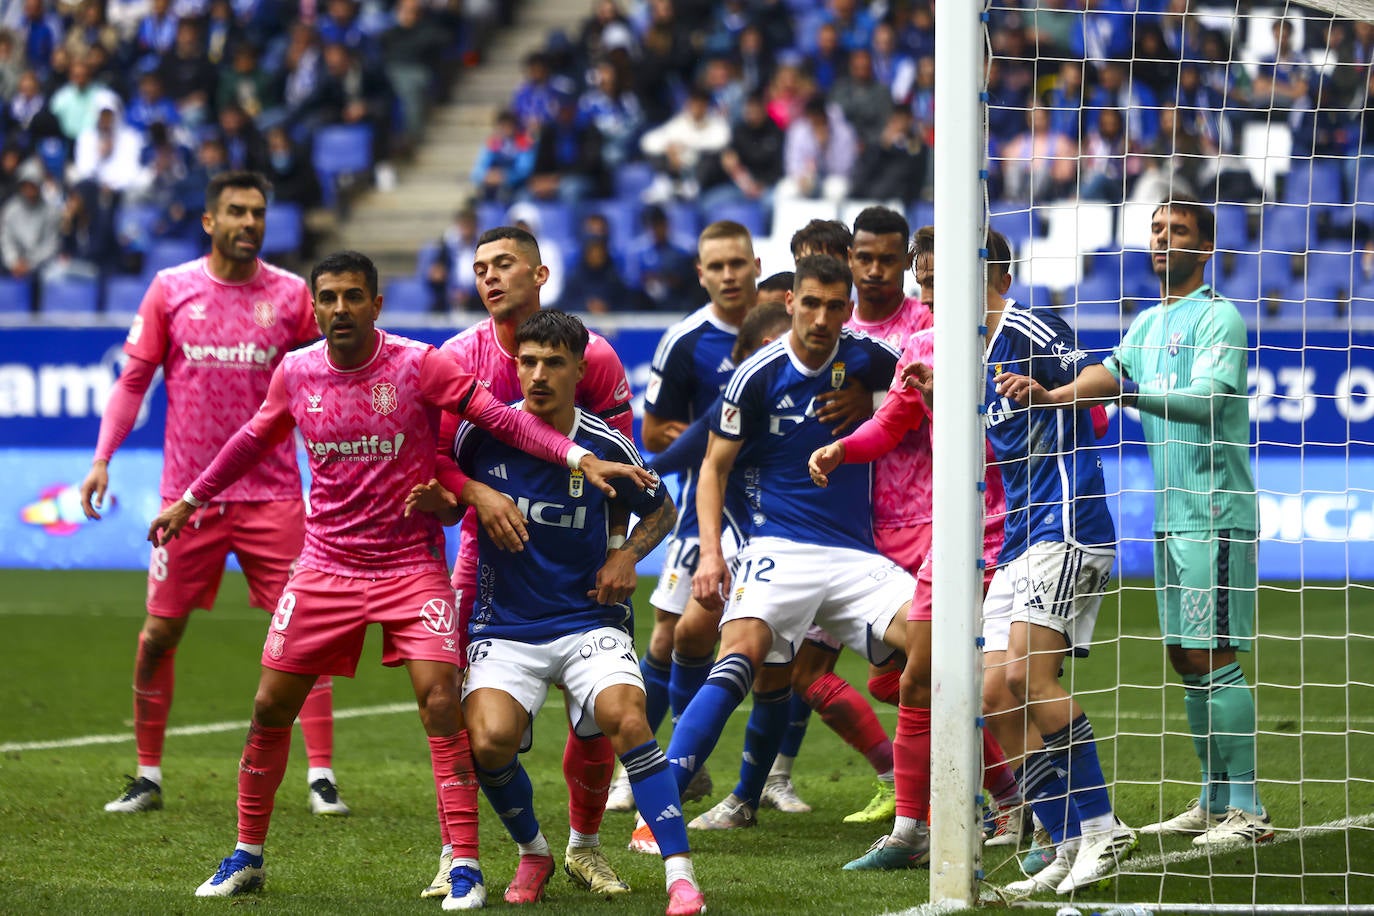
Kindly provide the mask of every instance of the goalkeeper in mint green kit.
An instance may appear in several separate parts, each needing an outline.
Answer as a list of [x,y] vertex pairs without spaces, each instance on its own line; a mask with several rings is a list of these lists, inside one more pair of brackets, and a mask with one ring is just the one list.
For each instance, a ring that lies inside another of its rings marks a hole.
[[1257,499],[1249,461],[1250,443],[1247,385],[1248,345],[1244,321],[1234,305],[1211,289],[1203,276],[1214,247],[1214,213],[1191,198],[1178,195],[1152,212],[1152,265],[1161,285],[1161,301],[1134,319],[1122,342],[1104,363],[1087,367],[1073,383],[1048,392],[1023,375],[999,378],[1002,393],[1023,404],[1053,406],[1118,399],[1138,408],[1155,479],[1154,562],[1160,623],[1172,665],[1184,681],[1186,712],[1202,769],[1202,788],[1198,801],[1185,813],[1141,829],[1140,834],[1191,835],[1198,846],[1264,843],[1275,838],[1271,822],[1258,797],[1256,781],[1256,730],[1254,698],[1236,656],[1253,647],[1257,584]]

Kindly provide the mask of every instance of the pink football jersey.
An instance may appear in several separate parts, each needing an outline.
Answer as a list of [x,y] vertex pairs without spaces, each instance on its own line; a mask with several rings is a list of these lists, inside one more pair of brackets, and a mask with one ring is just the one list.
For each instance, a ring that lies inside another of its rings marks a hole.
[[[874,464],[873,522],[876,529],[891,529],[931,522],[931,482],[929,425],[905,435],[896,448]],[[932,328],[933,317],[929,309],[917,298],[910,296],[894,314],[882,322],[868,323],[860,321],[856,314],[846,325],[900,348],[914,335]],[[893,384],[900,380],[900,369],[912,360],[904,349]],[[933,329],[929,338],[933,344]]]
[[[256,412],[265,397],[273,371],[291,349],[319,337],[308,287],[303,278],[260,261],[254,278],[237,284],[219,280],[210,274],[205,257],[159,272],[147,291],[123,347],[129,355],[163,366],[168,404],[160,494],[167,499],[177,499],[201,469],[207,466],[231,435]],[[268,501],[300,498],[301,482],[292,441],[280,443],[259,465],[219,496],[218,501]]]

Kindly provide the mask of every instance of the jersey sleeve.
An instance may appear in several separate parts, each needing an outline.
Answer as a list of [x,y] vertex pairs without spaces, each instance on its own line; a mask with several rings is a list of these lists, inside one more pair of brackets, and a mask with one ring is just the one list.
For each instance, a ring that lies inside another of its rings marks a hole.
[[577,389],[579,405],[602,419],[615,430],[628,437],[633,434],[632,394],[626,372],[620,358],[608,341],[598,337],[589,344],[586,355],[587,370]]
[[868,463],[890,452],[901,440],[907,432],[917,429],[929,416],[924,400],[918,389],[898,386],[893,388],[875,414],[842,440],[845,447],[844,463]]
[[145,395],[152,382],[158,368],[156,363],[132,356],[115,384],[102,415],[95,455],[96,460],[109,461],[133,428]]
[[162,364],[166,356],[168,341],[166,299],[161,276],[156,276],[150,284],[141,302],[137,313],[129,329],[123,349],[129,355],[156,364]]
[[712,405],[710,417],[710,431],[724,438],[736,441],[752,438],[767,415],[766,401],[764,397],[767,373],[762,371],[748,373],[744,379],[738,371],[722,396]]
[[470,479],[477,474],[476,461],[476,454],[487,434],[470,422],[464,421],[458,426],[456,435],[452,441],[453,457],[459,471]]
[[692,386],[695,376],[689,338],[675,335],[671,329],[660,343],[651,365],[651,374],[645,397],[645,411],[660,419],[666,420],[687,421],[691,418]]
[[1137,372],[1135,356],[1139,349],[1142,323],[1138,318],[1130,326],[1121,341],[1103,361],[1104,367],[1119,381],[1124,378],[1137,379]]
[[1248,339],[1243,318],[1234,307],[1223,307],[1219,304],[1203,315],[1197,327],[1195,343],[1198,351],[1193,363],[1191,380],[1194,384],[1205,382],[1213,389],[1231,394],[1247,390]]
[[881,392],[887,389],[893,382],[899,358],[901,354],[899,350],[883,341],[867,337],[864,341],[869,353],[868,365],[863,380],[865,385],[870,391]]

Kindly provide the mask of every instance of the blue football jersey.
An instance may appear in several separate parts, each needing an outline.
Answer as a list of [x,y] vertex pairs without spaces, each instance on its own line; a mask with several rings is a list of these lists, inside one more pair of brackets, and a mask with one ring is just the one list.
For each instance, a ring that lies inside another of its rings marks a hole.
[[1115,545],[1115,528],[1107,507],[1101,461],[1097,449],[1089,410],[1027,408],[997,394],[993,378],[1006,371],[1029,375],[1049,390],[1073,381],[1084,367],[1101,361],[1078,346],[1073,330],[1055,313],[1045,309],[1033,310],[1009,301],[988,350],[985,368],[984,425],[1005,486],[1007,511],[1004,542],[998,565],[1014,560],[1035,542],[1064,542],[1083,547],[1109,547]]
[[809,369],[793,354],[787,334],[758,351],[739,367],[711,416],[712,431],[728,439],[744,440],[749,461],[742,471],[752,537],[781,537],[797,542],[874,551],[872,530],[871,465],[843,464],[831,474],[828,488],[818,488],[811,482],[807,462],[814,449],[834,441],[833,431],[815,417],[815,397],[842,387],[848,379],[856,379],[873,392],[886,390],[893,378],[899,352],[889,344],[846,329],[842,333],[834,355],[818,370]]
[[[655,352],[645,396],[645,411],[662,420],[690,422],[706,414],[725,387],[735,368],[731,355],[737,339],[738,329],[722,322],[707,304],[666,331]],[[683,474],[678,520],[674,534],[681,537],[696,537],[698,530],[695,502],[696,468]]]
[[[601,490],[587,483],[582,472],[551,464],[505,443],[467,422],[460,426],[455,442],[455,457],[464,474],[510,497],[525,517],[529,539],[523,551],[514,553],[498,549],[483,528],[478,527],[479,562],[476,593],[469,629],[470,636],[540,643],[603,626],[614,626],[633,634],[631,603],[609,606],[599,604],[586,593],[595,589],[596,576],[606,559],[610,502]],[[570,439],[603,459],[643,466],[643,461],[633,444],[601,419],[579,408]],[[666,499],[661,485],[642,490],[623,479],[615,486],[617,498],[638,516],[656,511]]]

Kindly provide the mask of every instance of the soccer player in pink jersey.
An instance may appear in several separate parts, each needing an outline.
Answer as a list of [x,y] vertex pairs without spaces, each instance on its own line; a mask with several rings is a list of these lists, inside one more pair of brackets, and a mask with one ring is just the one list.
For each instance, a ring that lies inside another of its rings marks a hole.
[[[906,665],[901,675],[898,728],[895,744],[895,823],[892,833],[877,840],[864,855],[844,866],[847,870],[915,868],[928,862],[929,842],[927,827],[930,787],[931,626],[930,499],[931,437],[929,411],[918,386],[905,384],[903,368],[908,365],[934,366],[934,329],[926,328],[908,336],[891,389],[877,413],[850,436],[815,451],[810,458],[811,477],[819,486],[826,486],[828,474],[842,463],[868,463],[896,453],[902,443],[909,446],[902,458],[913,467],[899,469],[924,485],[926,519],[922,527],[892,528],[889,535],[895,539],[904,533],[915,548],[924,550],[916,574],[916,591],[908,617]],[[991,465],[986,474],[984,549],[984,591],[989,584],[1003,540],[1005,498],[999,471]],[[1022,799],[998,743],[984,731],[985,780],[1002,810],[1013,811]],[[916,232],[913,247],[915,271],[926,306],[934,306],[934,231],[927,225]],[[1010,276],[996,264],[989,265],[988,297],[1004,294]],[[1007,243],[994,231],[988,243],[991,250]],[[875,486],[875,514],[880,495]],[[1012,842],[1019,840],[1020,830],[1016,830]]]
[[203,472],[151,523],[149,540],[160,547],[175,537],[206,502],[226,490],[299,428],[311,466],[311,508],[300,558],[277,606],[262,653],[262,668],[249,734],[239,768],[239,844],[195,895],[228,896],[258,888],[264,880],[263,851],[275,795],[288,761],[291,725],[319,675],[354,675],[369,622],[383,626],[383,665],[407,665],[429,741],[436,786],[456,858],[444,909],[474,909],[486,902],[477,858],[476,784],[459,702],[459,646],[440,523],[430,514],[401,512],[412,486],[434,478],[440,414],[454,410],[507,442],[550,462],[562,462],[614,496],[607,477],[627,477],[644,486],[656,479],[643,468],[603,461],[531,416],[511,409],[485,391],[474,377],[429,345],[384,333],[374,326],[382,306],[375,266],[364,254],[340,251],[317,264],[311,275],[315,316],[326,340],[288,355],[274,372],[261,409],[231,437]]
[[[271,373],[288,351],[319,336],[305,280],[259,260],[270,183],[256,172],[226,172],[209,181],[202,224],[212,243],[208,256],[159,272],[150,285],[123,346],[129,358],[104,413],[92,468],[80,489],[86,516],[98,520],[108,485],[108,463],[133,426],[143,398],[160,366],[163,370],[168,400],[161,493],[164,506],[177,499],[200,467],[208,463],[236,427],[251,417],[265,396]],[[302,543],[304,518],[300,478],[292,445],[284,441],[250,473],[202,509],[187,537],[152,550],[148,579],[146,617],[139,637],[134,674],[134,725],[139,768],[120,797],[104,806],[107,811],[129,813],[162,808],[162,752],[173,694],[175,656],[193,609],[213,607],[229,552],[234,551],[248,580],[251,603],[267,611],[275,607]],[[317,815],[347,815],[331,768],[333,741],[332,682],[322,677],[304,705],[300,718],[308,759],[309,804]]]
[[[517,370],[515,332],[523,321],[541,309],[540,293],[549,276],[549,267],[542,263],[538,242],[528,231],[517,227],[500,227],[481,234],[474,253],[474,271],[478,293],[490,316],[451,338],[441,347],[503,403],[514,403],[522,398]],[[601,851],[599,832],[616,757],[610,742],[601,735],[581,739],[570,727],[564,754],[564,773],[569,792],[570,839],[565,862],[578,881],[599,895],[625,886]],[[461,639],[465,639],[477,586],[477,522],[489,531],[506,531],[516,547],[525,535],[524,521],[508,498],[481,483],[460,474],[449,458],[458,424],[457,415],[447,415],[440,433],[440,480],[469,507],[460,529],[458,554],[452,581],[456,593]],[[592,332],[585,354],[586,371],[574,390],[577,406],[601,418],[626,437],[632,437],[631,391],[623,365],[610,343]],[[438,872],[421,897],[446,896],[451,857],[449,839],[444,836]],[[616,522],[622,535],[629,519]]]

